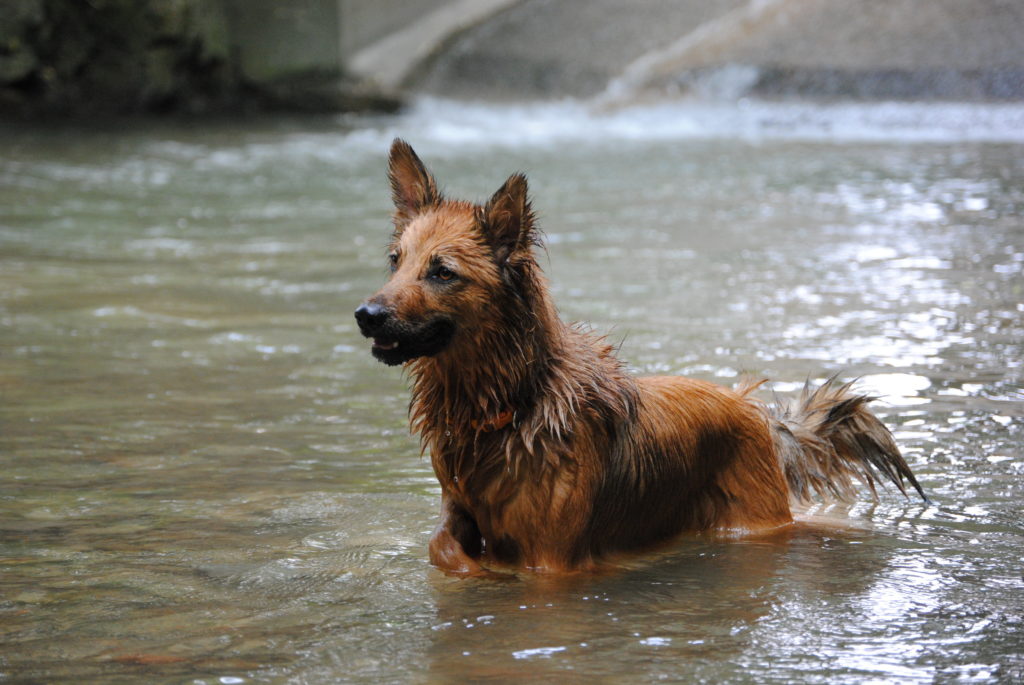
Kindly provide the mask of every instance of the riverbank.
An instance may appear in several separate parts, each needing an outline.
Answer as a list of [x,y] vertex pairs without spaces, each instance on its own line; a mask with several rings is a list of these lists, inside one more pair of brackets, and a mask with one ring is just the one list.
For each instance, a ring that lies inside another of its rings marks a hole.
[[18,120],[55,119],[89,119],[135,115],[189,114],[202,116],[270,111],[323,113],[341,111],[396,110],[401,99],[346,74],[339,53],[337,19],[329,3],[308,0],[282,8],[233,0],[98,0],[74,3],[57,0],[5,0],[0,6],[0,117]]
[[849,6],[829,0],[715,0],[681,3],[670,0],[635,0],[626,6],[612,0],[431,0],[411,9],[396,0],[300,0],[286,5],[248,0],[94,0],[74,4],[57,0],[6,0],[0,4],[0,117],[24,119],[166,114],[213,115],[268,111],[301,112],[394,111],[415,95],[498,103],[575,99],[613,108],[679,99],[704,102],[753,98],[781,101],[1023,102],[1024,94],[1024,3],[1000,0],[868,0]]
[[198,2],[127,2],[74,3],[39,0],[6,0],[0,8],[0,111],[11,118],[177,111],[207,112],[233,106],[249,95],[230,62],[223,15],[210,11],[211,5]]

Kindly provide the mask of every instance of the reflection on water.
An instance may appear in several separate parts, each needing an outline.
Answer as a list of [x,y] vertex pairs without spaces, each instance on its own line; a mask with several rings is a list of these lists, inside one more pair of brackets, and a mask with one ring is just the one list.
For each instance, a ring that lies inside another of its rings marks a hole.
[[[1024,678],[1019,637],[1024,619],[1020,565],[1024,405],[1024,156],[1012,109],[924,109],[930,133],[904,145],[908,109],[806,110],[767,107],[732,114],[743,126],[699,111],[679,122],[659,109],[600,116],[557,105],[515,120],[504,111],[429,103],[402,118],[114,131],[20,131],[4,133],[0,178],[0,677],[18,680],[184,681],[501,681],[524,677],[656,680],[1005,680]],[[743,371],[767,375],[781,394],[833,373],[862,377],[935,505],[884,495],[878,503],[812,506],[806,523],[773,538],[730,541],[691,539],[604,576],[524,577],[503,583],[447,579],[428,566],[425,547],[439,498],[436,483],[404,423],[408,395],[400,374],[374,363],[351,321],[353,307],[382,280],[388,206],[383,171],[385,146],[396,132],[412,140],[455,195],[484,198],[513,170],[528,171],[548,238],[550,274],[563,314],[611,332],[629,363],[641,373],[682,373],[730,383]],[[961,136],[954,122],[970,114],[978,122]]]

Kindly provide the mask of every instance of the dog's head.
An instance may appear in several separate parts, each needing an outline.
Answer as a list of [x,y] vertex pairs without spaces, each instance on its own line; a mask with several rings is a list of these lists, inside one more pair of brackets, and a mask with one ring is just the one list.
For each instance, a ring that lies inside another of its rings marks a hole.
[[537,281],[532,246],[539,243],[527,194],[527,179],[521,174],[512,175],[484,206],[442,198],[433,177],[407,142],[396,138],[391,147],[388,172],[395,208],[394,229],[387,256],[391,274],[386,284],[356,310],[355,315],[362,335],[373,339],[372,352],[377,359],[393,366],[421,357],[438,355],[462,344],[486,344],[486,333],[501,316],[509,298],[522,302],[530,283]]

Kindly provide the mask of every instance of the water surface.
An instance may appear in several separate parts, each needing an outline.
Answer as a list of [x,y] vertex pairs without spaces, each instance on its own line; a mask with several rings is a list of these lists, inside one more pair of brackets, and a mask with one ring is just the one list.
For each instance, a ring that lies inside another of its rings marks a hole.
[[[1012,681],[1024,677],[1023,513],[1024,431],[1024,153],[1014,108],[764,108],[676,113],[655,109],[597,116],[566,104],[516,112],[429,102],[403,117],[82,130],[8,130],[0,142],[0,678],[12,681],[195,682],[446,682],[472,680],[853,682]],[[679,373],[733,384],[742,372],[766,375],[781,394],[832,374],[862,378],[934,504],[886,492],[877,502],[813,507],[809,514],[834,520],[770,539],[688,539],[606,576],[525,577],[506,583],[448,579],[427,564],[426,545],[438,505],[439,487],[406,426],[407,386],[399,371],[374,363],[350,316],[356,304],[383,282],[389,206],[383,167],[388,144],[395,133],[410,139],[452,195],[483,200],[513,171],[527,171],[549,247],[543,259],[563,315],[609,332],[638,373]]]

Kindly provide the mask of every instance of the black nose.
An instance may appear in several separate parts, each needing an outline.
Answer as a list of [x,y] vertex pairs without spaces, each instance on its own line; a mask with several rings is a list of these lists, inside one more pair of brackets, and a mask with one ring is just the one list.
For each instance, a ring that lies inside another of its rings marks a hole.
[[383,306],[376,303],[369,302],[363,304],[355,310],[355,317],[360,328],[364,335],[369,335],[381,327],[389,317],[389,311]]

